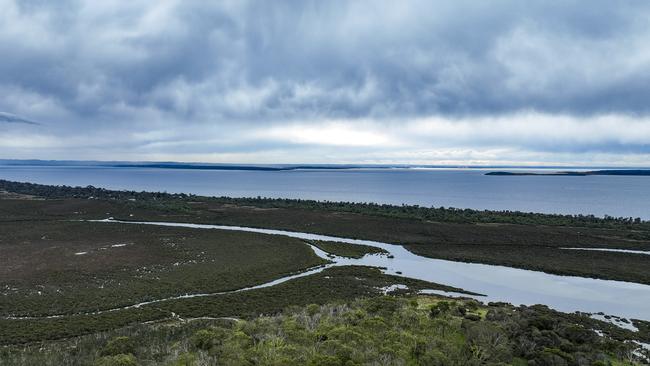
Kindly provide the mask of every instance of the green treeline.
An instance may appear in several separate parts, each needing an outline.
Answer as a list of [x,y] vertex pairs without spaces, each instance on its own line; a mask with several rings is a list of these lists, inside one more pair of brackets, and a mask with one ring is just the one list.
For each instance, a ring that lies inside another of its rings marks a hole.
[[517,211],[497,211],[434,207],[423,207],[416,205],[393,205],[370,203],[339,202],[256,197],[256,198],[207,197],[181,193],[118,191],[104,189],[91,186],[79,187],[44,185],[0,180],[0,190],[15,193],[50,198],[67,198],[125,200],[132,200],[148,202],[155,202],[156,206],[172,210],[180,210],[189,209],[184,203],[198,200],[224,204],[242,205],[269,208],[280,208],[322,210],[357,213],[361,214],[442,222],[465,223],[497,223],[539,225],[593,227],[619,229],[650,230],[650,221],[644,221],[639,218],[606,216],[602,218],[591,215],[568,215],[529,213]]

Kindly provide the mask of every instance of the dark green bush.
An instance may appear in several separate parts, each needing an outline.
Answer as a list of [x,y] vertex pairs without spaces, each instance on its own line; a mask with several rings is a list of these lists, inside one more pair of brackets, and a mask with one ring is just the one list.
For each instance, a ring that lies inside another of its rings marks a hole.
[[135,354],[135,345],[133,341],[128,337],[124,336],[120,336],[111,339],[107,343],[102,349],[100,353],[103,356],[112,356],[122,354]]
[[138,363],[135,357],[131,354],[118,354],[111,356],[105,356],[98,359],[94,364],[96,366],[137,366]]
[[222,344],[224,340],[228,334],[227,330],[220,328],[213,328],[211,329],[205,329],[197,331],[192,337],[192,343],[196,348],[207,351],[212,349]]
[[430,317],[434,318],[444,314],[448,312],[451,308],[451,305],[446,301],[441,301],[431,307],[430,312]]

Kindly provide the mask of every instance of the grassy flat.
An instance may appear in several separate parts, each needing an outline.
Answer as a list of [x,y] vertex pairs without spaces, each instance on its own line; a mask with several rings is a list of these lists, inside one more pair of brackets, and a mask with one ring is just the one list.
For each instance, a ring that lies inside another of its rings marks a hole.
[[[429,221],[411,218],[390,217],[329,209],[309,209],[299,207],[271,207],[269,202],[252,200],[239,205],[237,200],[227,203],[204,197],[189,197],[181,200],[167,201],[92,200],[73,198],[40,200],[32,199],[3,199],[0,208],[0,220],[26,220],[101,219],[109,216],[129,220],[183,222],[248,226],[306,232],[352,238],[359,238],[403,245],[417,254],[434,258],[480,263],[504,265],[559,274],[571,274],[589,277],[650,284],[650,275],[646,269],[650,264],[650,256],[621,253],[577,253],[560,249],[564,247],[590,247],[641,250],[650,250],[650,234],[646,223],[627,227],[620,223],[612,226],[594,227],[500,223],[466,223]],[[622,261],[626,265],[616,265]]]
[[278,285],[254,290],[214,296],[181,299],[146,305],[140,307],[94,315],[76,315],[59,318],[25,319],[0,319],[0,344],[14,344],[66,338],[103,331],[107,331],[132,324],[176,318],[225,317],[251,318],[259,314],[272,314],[277,313],[290,306],[305,305],[313,303],[322,304],[333,301],[349,301],[361,297],[372,297],[384,295],[383,288],[395,284],[407,285],[408,290],[398,290],[402,294],[411,294],[423,289],[432,289],[458,292],[463,290],[429,282],[382,274],[377,268],[347,266],[330,268],[316,274],[291,280]]
[[177,295],[226,291],[263,283],[288,274],[326,263],[299,239],[251,233],[138,225],[56,221],[14,222],[0,222],[0,271],[1,315],[30,316],[87,312],[114,308]]

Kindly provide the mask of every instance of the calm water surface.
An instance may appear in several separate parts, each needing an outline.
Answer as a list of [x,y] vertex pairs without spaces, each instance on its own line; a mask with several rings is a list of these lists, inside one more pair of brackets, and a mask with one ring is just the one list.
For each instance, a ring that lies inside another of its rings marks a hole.
[[[544,304],[557,310],[568,312],[578,311],[592,313],[602,312],[613,315],[650,321],[650,286],[636,283],[569,276],[562,276],[502,266],[456,262],[425,257],[412,253],[401,246],[372,241],[335,237],[307,233],[245,227],[181,223],[157,222],[126,222],[107,219],[99,222],[154,225],[254,232],[275,235],[280,235],[309,240],[325,240],[368,245],[384,249],[391,254],[393,258],[383,255],[367,255],[360,259],[339,257],[329,258],[320,250],[313,248],[318,256],[335,261],[333,265],[360,265],[386,268],[385,273],[443,284],[486,295],[481,301],[504,301],[518,305]],[[290,276],[256,287],[265,287],[283,282],[297,276]]]
[[485,176],[486,169],[435,169],[429,170],[399,169],[315,170],[280,171],[234,171],[142,168],[0,166],[0,179],[80,186],[92,185],[112,189],[143,190],[218,196],[292,198],[339,201],[369,202],[482,209],[571,214],[587,214],[650,218],[650,177],[630,176],[588,176],[580,177],[524,176]]

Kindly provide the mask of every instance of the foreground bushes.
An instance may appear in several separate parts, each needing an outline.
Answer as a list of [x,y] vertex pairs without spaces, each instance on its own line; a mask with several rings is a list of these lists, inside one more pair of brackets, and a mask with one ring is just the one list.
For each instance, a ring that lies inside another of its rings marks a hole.
[[599,336],[592,328],[602,330],[606,324],[569,314],[558,313],[542,306],[516,307],[505,304],[482,305],[472,300],[442,300],[436,297],[418,296],[410,298],[384,296],[349,302],[288,308],[278,315],[257,317],[249,320],[216,319],[141,325],[116,332],[112,335],[100,334],[79,340],[24,349],[18,358],[0,357],[0,364],[40,364],[44,365],[77,364],[101,366],[162,365],[377,365],[567,365],[636,365],[643,361],[633,353],[635,347],[614,334]]
[[97,360],[94,365],[97,366],[137,366],[138,364],[136,358],[131,354],[117,354],[119,355],[109,356],[103,357]]
[[501,364],[542,365],[590,365],[596,363],[623,365],[633,365],[632,346],[600,336],[583,325],[572,323],[545,308],[516,308],[506,305],[486,307],[471,300],[442,301],[426,297],[411,299],[388,297],[380,297],[341,305],[310,306],[286,311],[280,315],[239,322],[230,327],[213,327],[197,331],[192,338],[193,352],[207,354],[217,364],[274,365],[493,365]]

